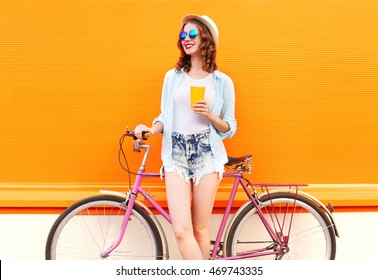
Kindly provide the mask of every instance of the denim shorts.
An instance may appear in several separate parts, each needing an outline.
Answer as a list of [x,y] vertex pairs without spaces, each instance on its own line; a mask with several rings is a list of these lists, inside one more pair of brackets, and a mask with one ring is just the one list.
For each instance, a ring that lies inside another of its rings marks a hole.
[[197,186],[202,176],[216,172],[213,161],[213,154],[211,150],[209,137],[210,135],[210,129],[202,132],[194,134],[182,134],[175,132],[172,133],[172,166],[164,166],[164,172],[173,172],[174,170],[183,178],[188,182],[193,179],[194,184]]

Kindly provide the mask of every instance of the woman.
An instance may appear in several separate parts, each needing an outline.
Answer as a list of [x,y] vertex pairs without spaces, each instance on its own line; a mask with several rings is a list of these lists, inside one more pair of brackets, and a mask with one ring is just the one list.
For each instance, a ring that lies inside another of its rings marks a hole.
[[[222,139],[234,136],[236,129],[236,121],[234,116],[235,98],[233,81],[226,75],[218,71],[215,61],[218,42],[218,27],[208,16],[188,15],[181,20],[181,30],[177,44],[181,55],[175,69],[168,71],[165,77],[162,93],[161,108],[161,113],[153,122],[153,126],[138,125],[134,131],[137,138],[142,139],[142,132],[148,132],[152,135],[163,133],[162,156],[166,186],[166,195],[174,233],[183,259],[209,259],[210,245],[210,220],[216,193],[224,171],[224,165],[227,161],[227,155]],[[205,97],[190,107],[190,86],[205,87]]]

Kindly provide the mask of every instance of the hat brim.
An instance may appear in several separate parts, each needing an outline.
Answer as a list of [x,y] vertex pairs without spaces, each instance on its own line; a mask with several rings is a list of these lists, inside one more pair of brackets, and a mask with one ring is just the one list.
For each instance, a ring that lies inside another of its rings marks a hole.
[[203,23],[209,30],[214,40],[215,44],[216,48],[217,47],[219,42],[218,37],[218,31],[216,30],[215,29],[212,24],[216,24],[214,22],[210,22],[205,18],[199,15],[195,14],[189,14],[185,16],[184,16],[181,21],[181,28],[187,23],[191,20],[194,19],[199,21]]

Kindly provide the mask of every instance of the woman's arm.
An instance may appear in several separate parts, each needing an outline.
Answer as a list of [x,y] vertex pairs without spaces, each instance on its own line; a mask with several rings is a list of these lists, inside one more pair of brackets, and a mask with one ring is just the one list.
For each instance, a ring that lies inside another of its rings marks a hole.
[[224,120],[219,116],[216,115],[212,113],[208,105],[205,101],[201,100],[194,104],[192,108],[195,113],[202,115],[208,119],[211,123],[219,132],[224,133],[228,132],[230,130],[230,126],[228,122]]
[[135,136],[139,139],[142,140],[142,136],[143,132],[147,132],[151,135],[159,134],[163,132],[163,128],[164,128],[163,124],[160,122],[155,122],[152,127],[149,127],[143,124],[138,124],[134,130],[134,132]]

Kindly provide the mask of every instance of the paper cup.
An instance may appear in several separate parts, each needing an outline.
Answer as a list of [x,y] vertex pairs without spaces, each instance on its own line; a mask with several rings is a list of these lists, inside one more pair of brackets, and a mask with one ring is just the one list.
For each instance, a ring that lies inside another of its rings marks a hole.
[[191,89],[191,108],[197,101],[201,100],[204,100],[205,88],[206,87],[196,87],[192,86]]

